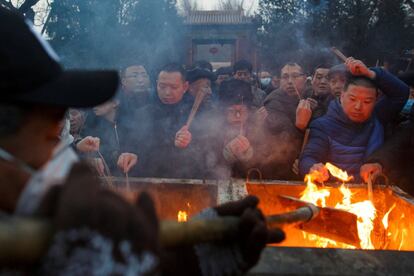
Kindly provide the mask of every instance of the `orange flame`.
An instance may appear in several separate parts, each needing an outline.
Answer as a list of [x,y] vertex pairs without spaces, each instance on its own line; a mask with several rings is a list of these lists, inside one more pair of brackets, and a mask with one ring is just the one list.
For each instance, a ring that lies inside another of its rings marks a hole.
[[389,210],[384,216],[382,220],[382,225],[383,223],[384,229],[388,230],[386,229],[388,229],[389,215],[396,206],[395,202],[392,207]]
[[187,222],[188,218],[188,216],[187,212],[183,211],[178,211],[177,217],[177,221],[180,222]]
[[[339,189],[343,196],[342,202],[337,203],[335,207],[352,213],[358,217],[357,224],[358,233],[360,240],[360,245],[362,249],[374,249],[371,239],[371,233],[374,227],[373,221],[376,216],[376,210],[371,201],[367,200],[362,202],[352,203],[352,194],[350,190],[343,185]],[[321,207],[326,207],[326,202],[330,195],[329,189],[325,188],[320,188],[312,182],[314,175],[308,175],[304,178],[308,185],[301,195],[301,200],[309,202]],[[348,176],[347,172],[340,169],[329,163],[326,163],[326,167],[332,175],[340,179],[345,182],[352,180],[352,176]],[[339,243],[315,235],[311,235],[304,233],[304,237],[308,239],[316,242],[317,246],[322,247],[327,247],[330,245],[338,246]],[[351,248],[350,246],[341,244],[341,248]]]

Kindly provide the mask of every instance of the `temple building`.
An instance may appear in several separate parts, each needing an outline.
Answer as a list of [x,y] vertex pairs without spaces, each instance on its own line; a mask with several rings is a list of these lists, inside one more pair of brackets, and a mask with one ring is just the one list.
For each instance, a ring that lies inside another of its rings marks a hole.
[[186,40],[188,47],[186,51],[186,63],[189,65],[198,60],[205,60],[210,61],[215,69],[224,66],[229,66],[233,65],[235,61],[242,59],[249,60],[256,69],[258,64],[256,44],[257,46],[257,24],[254,18],[246,16],[243,10],[234,10],[212,11],[197,10],[189,12],[185,17],[186,35]]

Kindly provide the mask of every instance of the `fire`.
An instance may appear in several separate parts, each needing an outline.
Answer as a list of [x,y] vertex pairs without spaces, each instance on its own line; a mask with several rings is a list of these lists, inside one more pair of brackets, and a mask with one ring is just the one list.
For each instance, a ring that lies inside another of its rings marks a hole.
[[188,216],[187,212],[183,211],[178,211],[177,217],[177,221],[180,222],[187,222],[188,218]]
[[382,220],[382,225],[383,223],[384,229],[388,230],[386,229],[388,229],[388,225],[389,215],[391,212],[396,206],[395,202],[392,207],[389,210],[384,216]]
[[[343,197],[341,202],[339,202],[333,207],[344,210],[354,214],[358,217],[357,225],[358,233],[360,240],[360,245],[362,249],[375,249],[371,240],[371,234],[375,224],[373,222],[376,217],[376,209],[371,201],[367,200],[360,202],[352,203],[352,192],[343,184],[339,189]],[[320,188],[311,181],[315,176],[311,174],[305,177],[305,181],[307,182],[307,188],[302,192],[301,200],[309,202],[321,207],[326,207],[326,202],[330,195],[329,189],[325,188]],[[345,182],[350,181],[353,176],[348,176],[347,172],[341,170],[330,163],[326,163],[326,167],[333,176]],[[317,236],[304,233],[307,238],[315,241],[318,246],[322,247],[326,247],[331,244],[337,246],[338,243]],[[347,246],[340,246],[344,248],[350,248]]]

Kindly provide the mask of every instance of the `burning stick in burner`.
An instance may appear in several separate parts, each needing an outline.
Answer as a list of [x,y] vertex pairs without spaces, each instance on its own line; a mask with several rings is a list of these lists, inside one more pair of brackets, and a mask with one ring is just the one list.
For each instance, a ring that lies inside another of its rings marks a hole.
[[367,181],[368,195],[369,200],[372,202],[373,202],[373,186],[372,179],[373,181],[372,177],[373,178],[372,174],[369,174]]
[[319,214],[306,222],[299,225],[300,229],[307,232],[338,241],[360,248],[360,239],[358,235],[358,231],[357,224],[358,218],[355,214],[339,209],[327,207],[319,207],[312,204],[311,203],[287,196],[278,196],[279,202],[288,209],[293,208],[300,208],[306,206],[313,206],[319,210]]
[[126,182],[127,190],[130,191],[130,184],[129,179],[128,172],[125,172]]
[[104,177],[106,181],[107,181],[110,186],[114,186],[112,185],[111,174],[111,173],[109,168],[103,156],[99,150],[98,152],[97,152],[103,163],[104,167],[104,171],[106,171],[106,173],[104,173]]

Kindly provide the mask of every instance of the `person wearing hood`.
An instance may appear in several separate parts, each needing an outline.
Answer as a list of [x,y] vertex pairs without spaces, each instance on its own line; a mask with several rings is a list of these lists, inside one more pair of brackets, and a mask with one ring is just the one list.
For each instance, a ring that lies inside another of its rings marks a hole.
[[[6,258],[2,258],[1,273],[9,264],[11,269],[18,269],[22,271],[7,270],[6,274],[53,275],[193,275],[236,275],[244,273],[256,263],[267,242],[280,242],[283,238],[282,231],[268,231],[262,213],[257,209],[258,199],[251,196],[237,202],[232,202],[205,210],[197,217],[206,219],[221,216],[240,217],[239,236],[218,246],[208,243],[166,250],[159,247],[159,223],[152,200],[146,193],[142,193],[133,205],[112,191],[101,186],[98,180],[84,164],[63,161],[64,167],[49,165],[67,153],[68,144],[62,144],[61,134],[62,120],[68,108],[87,108],[105,103],[113,97],[118,85],[118,75],[116,71],[101,71],[63,70],[58,61],[58,57],[46,41],[41,38],[27,20],[17,12],[0,8],[0,36],[5,39],[0,42],[0,56],[5,57],[0,64],[0,116],[0,221],[6,229],[10,224],[10,230],[6,231],[13,241],[24,243],[37,232],[25,224],[26,231],[23,238],[13,228],[23,220],[30,219],[30,225],[42,225],[42,239],[36,240],[35,245],[42,246],[42,241],[49,232],[46,228],[54,230],[44,256],[37,256],[41,247],[31,249],[34,251],[8,250]],[[60,174],[59,182],[45,188],[46,182],[44,176]],[[29,203],[31,208],[18,212],[23,203]],[[22,266],[23,261],[30,259],[30,265]],[[46,222],[50,223],[50,228],[43,226]],[[26,217],[16,218],[20,213]],[[42,193],[31,193],[41,189]]]
[[[357,182],[360,178],[360,168],[366,159],[384,143],[384,128],[388,122],[397,116],[403,107],[409,96],[409,89],[407,85],[391,74],[380,68],[368,68],[364,63],[351,57],[347,59],[346,64],[352,75],[348,79],[340,98],[330,103],[327,113],[310,124],[310,139],[300,159],[299,169],[302,176],[315,171],[319,172],[316,181],[323,182],[329,179],[329,174],[324,164],[329,162],[353,175]],[[383,91],[383,96],[379,97],[378,90]]]

